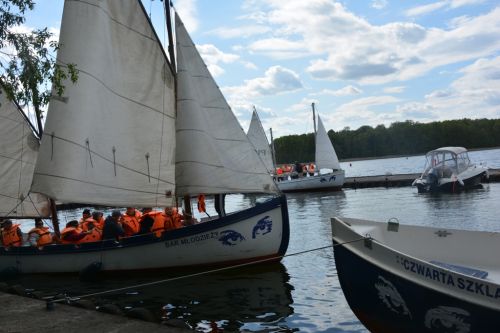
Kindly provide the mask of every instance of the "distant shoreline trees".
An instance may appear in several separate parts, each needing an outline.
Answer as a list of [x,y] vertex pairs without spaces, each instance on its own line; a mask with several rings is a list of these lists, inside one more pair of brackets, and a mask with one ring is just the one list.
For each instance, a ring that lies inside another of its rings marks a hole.
[[[350,159],[396,155],[410,155],[421,154],[436,148],[446,146],[462,146],[468,149],[496,147],[500,145],[500,119],[461,119],[427,123],[420,123],[409,120],[402,122],[396,122],[387,127],[379,125],[374,128],[370,126],[363,126],[353,131],[347,127],[337,132],[330,130],[328,134],[340,159]],[[284,136],[274,140],[277,163],[292,163],[296,161],[308,162],[314,160],[315,149],[313,132],[308,134]]]

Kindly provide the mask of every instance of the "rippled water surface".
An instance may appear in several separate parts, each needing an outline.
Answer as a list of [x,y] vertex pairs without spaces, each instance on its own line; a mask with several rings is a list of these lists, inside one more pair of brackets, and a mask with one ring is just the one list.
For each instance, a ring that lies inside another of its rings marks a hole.
[[[124,311],[136,307],[146,308],[160,320],[180,319],[199,331],[212,332],[214,327],[222,327],[227,332],[243,331],[248,332],[366,332],[349,308],[340,288],[331,247],[320,250],[284,258],[281,263],[260,265],[169,282],[163,284],[90,298],[97,305],[113,302]],[[348,216],[383,221],[396,217],[403,224],[423,225],[475,230],[500,231],[500,220],[497,207],[500,200],[500,183],[489,183],[478,189],[463,193],[434,195],[418,194],[415,188],[408,187],[394,188],[348,189],[338,192],[287,194],[291,231],[288,255],[307,250],[331,245],[331,235],[330,218],[334,216]],[[24,277],[17,281],[25,287],[52,293],[67,293],[71,295],[79,295],[141,283],[154,281],[188,273],[193,271],[174,271],[147,276],[127,275],[111,277],[97,283],[81,283],[76,276],[54,277]],[[232,195],[227,199],[230,210],[237,210],[255,203],[255,196]],[[499,149],[492,155],[498,157]],[[81,211],[74,211],[75,216]]]

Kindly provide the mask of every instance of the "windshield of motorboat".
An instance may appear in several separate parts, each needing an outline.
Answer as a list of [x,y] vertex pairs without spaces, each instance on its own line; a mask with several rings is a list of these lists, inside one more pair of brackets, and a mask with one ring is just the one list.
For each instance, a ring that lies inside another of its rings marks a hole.
[[427,160],[425,174],[429,173],[433,173],[439,178],[450,178],[452,174],[458,174],[457,161],[457,156],[455,153],[448,151],[432,151],[425,156]]
[[464,152],[460,154],[459,153],[457,157],[458,173],[462,173],[463,172],[469,167],[471,163],[467,152]]

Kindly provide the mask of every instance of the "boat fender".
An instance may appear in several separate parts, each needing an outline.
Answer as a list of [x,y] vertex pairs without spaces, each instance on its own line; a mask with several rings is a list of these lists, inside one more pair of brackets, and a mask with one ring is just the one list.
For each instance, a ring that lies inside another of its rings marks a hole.
[[138,307],[137,308],[133,308],[129,310],[126,314],[127,317],[129,317],[146,321],[153,322],[157,322],[158,320],[150,311],[144,308]]
[[98,311],[110,314],[119,315],[123,315],[123,312],[117,305],[113,304],[105,304],[101,306],[99,306],[97,307],[97,311]]
[[15,279],[19,276],[20,272],[18,268],[11,266],[8,267],[0,271],[0,280],[10,280]]
[[94,282],[98,281],[102,279],[102,262],[93,262],[82,270],[80,271],[79,276],[80,280],[83,281],[90,282]]

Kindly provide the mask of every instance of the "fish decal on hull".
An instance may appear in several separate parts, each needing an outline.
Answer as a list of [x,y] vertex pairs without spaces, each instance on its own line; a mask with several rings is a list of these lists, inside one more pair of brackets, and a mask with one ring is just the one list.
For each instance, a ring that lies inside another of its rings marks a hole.
[[440,332],[466,333],[470,332],[471,325],[466,321],[470,315],[469,312],[459,308],[453,307],[444,306],[440,306],[435,308],[428,310],[425,316],[425,327],[426,327],[434,331],[436,330]]
[[218,240],[224,245],[229,246],[234,246],[241,242],[245,240],[244,236],[242,236],[239,232],[232,230],[226,230],[219,233],[222,235]]
[[252,238],[255,239],[258,234],[262,231],[261,235],[264,235],[271,232],[272,230],[272,221],[270,217],[269,216],[265,216],[265,217],[259,220],[254,227],[252,233]]
[[412,318],[411,314],[404,300],[393,284],[382,276],[378,276],[378,281],[375,285],[376,290],[377,288],[379,298],[386,307],[393,312],[403,315],[408,316]]

